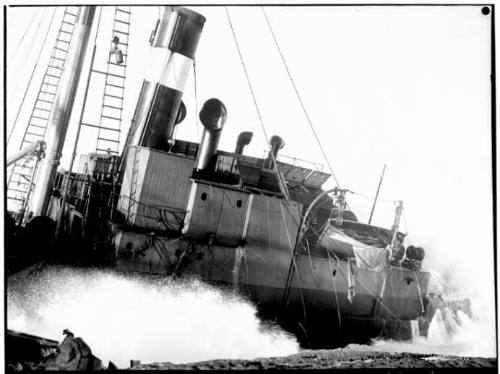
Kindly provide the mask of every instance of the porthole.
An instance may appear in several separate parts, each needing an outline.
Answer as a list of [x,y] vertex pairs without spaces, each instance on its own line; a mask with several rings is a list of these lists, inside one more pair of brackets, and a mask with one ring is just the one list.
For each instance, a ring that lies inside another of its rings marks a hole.
[[242,200],[237,200],[236,205],[238,208],[241,208],[242,204]]
[[207,197],[207,193],[203,192],[201,195],[201,199],[202,201],[206,201]]

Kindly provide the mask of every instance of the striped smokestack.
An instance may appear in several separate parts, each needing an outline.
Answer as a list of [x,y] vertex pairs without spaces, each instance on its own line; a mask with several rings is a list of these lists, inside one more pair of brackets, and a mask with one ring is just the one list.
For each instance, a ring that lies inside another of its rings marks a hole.
[[130,146],[141,146],[159,150],[168,150],[168,141],[172,136],[174,128],[181,116],[178,116],[181,105],[181,100],[186,81],[193,63],[195,53],[205,20],[203,16],[186,8],[175,6],[165,6],[153,32],[151,38],[151,53],[138,101],[124,150],[123,160],[127,159],[125,154]]

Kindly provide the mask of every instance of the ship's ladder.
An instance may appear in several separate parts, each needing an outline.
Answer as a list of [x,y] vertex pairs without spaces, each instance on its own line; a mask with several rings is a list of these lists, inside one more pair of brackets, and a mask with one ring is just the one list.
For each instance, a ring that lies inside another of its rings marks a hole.
[[128,55],[131,10],[129,6],[116,6],[115,9],[109,57],[107,61],[107,67],[106,72],[99,72],[105,75],[105,80],[98,131],[96,147],[96,152],[105,152],[113,154],[118,154],[119,150],[122,118],[124,101],[125,84]]
[[139,170],[139,166],[140,156],[139,157],[140,148],[136,147],[135,151],[130,184],[130,189],[128,207],[127,217],[127,221],[130,222],[137,213],[137,207],[134,213],[133,208],[137,206],[138,203],[136,198],[137,186]]
[[[63,16],[51,55],[46,69],[20,145],[19,149],[22,149],[31,144],[44,139],[48,122],[52,109],[61,77],[68,53],[78,13],[78,7],[74,6],[70,6],[65,8]],[[31,192],[34,188],[34,184],[38,163],[38,159],[30,159],[26,160],[21,160],[15,163],[9,176],[7,184],[7,198],[8,210],[19,211],[27,206]]]

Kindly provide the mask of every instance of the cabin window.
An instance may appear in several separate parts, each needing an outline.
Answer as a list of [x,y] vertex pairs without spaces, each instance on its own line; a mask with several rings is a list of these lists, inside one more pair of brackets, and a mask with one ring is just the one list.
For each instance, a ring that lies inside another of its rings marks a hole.
[[241,208],[242,204],[242,200],[237,200],[236,204],[238,208]]
[[203,192],[201,195],[201,199],[202,201],[206,201],[207,197],[207,193]]

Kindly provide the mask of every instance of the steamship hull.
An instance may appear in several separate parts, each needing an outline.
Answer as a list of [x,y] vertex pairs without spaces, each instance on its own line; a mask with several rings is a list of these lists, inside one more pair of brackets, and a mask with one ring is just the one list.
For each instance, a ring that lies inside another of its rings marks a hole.
[[[138,146],[129,147],[122,182],[111,226],[112,248],[116,266],[122,271],[179,276],[196,276],[204,281],[236,291],[254,302],[263,316],[277,320],[284,327],[298,336],[304,346],[311,344],[317,347],[337,346],[351,342],[365,342],[371,338],[379,336],[401,339],[411,339],[412,324],[423,312],[429,273],[391,264],[386,257],[374,257],[382,265],[371,268],[357,265],[354,254],[345,255],[346,242],[367,246],[345,235],[327,218],[332,216],[332,200],[327,198],[315,209],[314,220],[309,220],[308,240],[299,237],[304,223],[303,213],[323,191],[318,187],[326,178],[327,174],[291,167],[285,177],[308,174],[311,180],[306,180],[309,193],[300,192],[302,187],[292,188],[288,199],[279,193],[276,173],[266,168],[269,160],[214,150],[211,170],[200,174],[196,169],[202,144],[178,140],[169,152]],[[338,227],[359,239],[384,247],[389,239],[391,231],[357,222],[353,214],[345,211],[345,221]],[[383,255],[386,249],[371,247]],[[279,163],[278,167],[286,171],[287,164]],[[264,190],[263,185],[275,191]]]
[[350,261],[334,260],[324,257],[302,254],[296,258],[296,275],[287,289],[287,280],[292,262],[291,251],[254,246],[230,247],[155,236],[153,240],[145,234],[115,229],[117,254],[116,267],[123,272],[137,272],[170,276],[195,276],[209,283],[244,296],[256,305],[261,316],[267,319],[276,321],[287,330],[296,335],[303,346],[320,347],[334,347],[354,342],[365,343],[371,338],[380,337],[402,340],[410,339],[415,332],[415,322],[423,311],[421,290],[427,288],[429,274],[423,271],[417,272],[400,267],[390,266],[382,271],[372,271],[358,267]]

